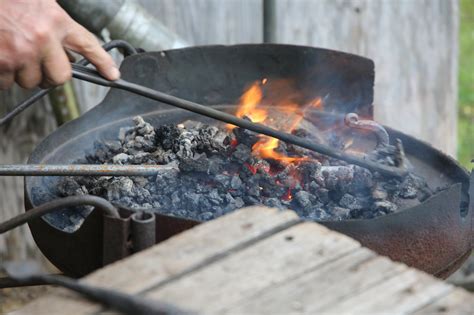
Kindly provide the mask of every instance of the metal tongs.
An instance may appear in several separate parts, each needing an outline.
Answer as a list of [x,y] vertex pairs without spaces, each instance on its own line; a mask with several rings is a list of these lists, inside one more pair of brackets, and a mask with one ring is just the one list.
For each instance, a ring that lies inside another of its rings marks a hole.
[[[322,144],[313,142],[291,134],[277,130],[267,126],[249,121],[215,109],[214,108],[186,100],[137,84],[121,79],[114,81],[110,81],[101,76],[96,70],[87,67],[82,63],[72,63],[72,77],[82,80],[104,86],[123,90],[158,101],[224,122],[252,131],[256,133],[266,135],[297,146],[328,156],[378,172],[383,175],[401,178],[407,175],[407,170],[403,168],[383,165],[374,161],[349,154]],[[128,166],[117,166],[117,168],[124,168],[123,175],[150,175],[153,166],[145,171],[138,171],[141,166],[126,165]],[[43,172],[30,172],[23,175],[51,175]],[[0,175],[11,175],[12,173],[5,173],[5,166],[0,166]],[[111,176],[107,172],[91,172],[95,175],[104,175]],[[9,165],[10,170],[13,168],[19,169],[18,165],[13,166]],[[138,168],[136,173],[132,173],[134,168]],[[84,170],[87,166],[83,165],[80,167]],[[157,166],[156,172],[160,171]],[[34,166],[29,166],[31,170]],[[71,175],[81,175],[78,173]]]
[[280,131],[264,125],[246,120],[210,107],[186,100],[140,85],[121,79],[114,81],[110,81],[101,76],[96,70],[82,66],[77,64],[73,64],[73,77],[79,79],[100,85],[119,89],[127,91],[177,107],[228,123],[242,128],[250,130],[256,133],[266,135],[310,150],[325,155],[373,170],[385,175],[400,177],[404,177],[408,172],[403,169],[380,164],[370,160],[351,155],[322,144],[316,143],[288,133]]

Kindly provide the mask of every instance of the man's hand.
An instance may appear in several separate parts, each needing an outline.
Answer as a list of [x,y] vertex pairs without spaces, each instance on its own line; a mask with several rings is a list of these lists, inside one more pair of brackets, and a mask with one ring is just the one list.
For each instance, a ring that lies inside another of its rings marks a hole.
[[90,60],[104,77],[111,80],[119,79],[120,74],[111,56],[103,50],[98,41],[93,35],[67,15],[65,11],[53,0],[0,0],[0,89],[8,89],[15,81],[21,86],[28,89],[39,85],[44,88],[62,84],[71,78],[71,68],[66,50],[70,50],[78,53]]

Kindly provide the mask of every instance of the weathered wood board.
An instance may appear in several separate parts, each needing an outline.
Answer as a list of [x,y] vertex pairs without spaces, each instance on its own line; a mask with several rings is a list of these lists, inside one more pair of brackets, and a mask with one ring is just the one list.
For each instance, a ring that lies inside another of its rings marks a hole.
[[[311,314],[318,313],[353,314],[428,314],[433,312],[466,313],[474,308],[474,296],[424,273],[379,256],[348,237],[311,222],[301,222],[293,212],[261,207],[254,207],[241,210],[193,228],[149,249],[97,271],[82,280],[86,283],[139,295],[158,301],[171,303],[183,309],[209,314]],[[60,289],[33,302],[14,314],[46,313],[51,314],[94,314],[111,311],[84,299],[73,293]]]
[[[16,164],[25,163],[32,150],[40,140],[55,129],[56,125],[53,114],[46,98],[33,107],[24,111],[21,116],[17,117],[8,125],[0,129],[0,164]],[[25,226],[0,236],[0,262],[4,259],[23,259],[28,256],[40,256],[39,250],[37,250],[28,228]],[[24,211],[23,194],[23,177],[10,177],[0,176],[0,221],[4,221]],[[16,87],[8,91],[0,91],[0,115],[2,116],[15,105],[28,97],[30,93],[22,89]]]
[[365,56],[375,61],[375,115],[377,120],[385,124],[427,141],[451,155],[456,157],[457,143],[457,108],[458,40],[459,8],[458,1],[434,0],[407,0],[401,1],[383,0],[379,1],[369,0],[270,0],[275,6],[276,20],[273,37],[276,42],[313,46],[340,50]]

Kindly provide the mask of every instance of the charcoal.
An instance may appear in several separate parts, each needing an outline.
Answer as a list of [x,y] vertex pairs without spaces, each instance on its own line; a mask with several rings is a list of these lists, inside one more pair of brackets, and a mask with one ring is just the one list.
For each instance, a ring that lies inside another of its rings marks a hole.
[[230,183],[230,187],[235,190],[239,190],[242,185],[242,181],[239,176],[235,175],[233,175],[231,180]]
[[128,135],[132,132],[133,132],[134,128],[132,127],[123,127],[119,129],[118,140],[123,143],[126,139]]
[[[211,202],[209,201],[208,197],[202,195],[199,201],[199,209],[197,210],[201,209],[206,210],[211,208],[212,206]],[[199,212],[193,212],[196,216]]]
[[364,191],[371,188],[372,187],[374,182],[372,173],[368,170],[364,168],[357,166],[353,167],[354,171],[354,175],[350,185],[351,189],[350,190],[351,192]]
[[185,158],[181,159],[180,163],[179,164],[179,169],[183,172],[200,172],[207,173],[209,169],[209,159],[203,154],[201,154],[201,155],[193,157]]
[[384,211],[386,213],[391,213],[396,211],[398,207],[397,206],[397,205],[389,201],[385,200],[383,201],[376,201],[374,204],[375,208],[378,210]]
[[223,203],[223,199],[219,194],[217,189],[213,189],[208,195],[208,198],[210,202],[216,205],[222,204]]
[[314,208],[316,209],[312,209],[306,213],[305,217],[309,219],[309,220],[320,221],[326,221],[332,219],[332,216],[330,215],[324,210],[320,208]]
[[246,162],[250,159],[251,155],[251,148],[247,146],[244,144],[240,144],[236,146],[235,150],[232,155],[232,158],[239,162]]
[[[306,158],[296,162],[289,163],[276,159],[267,159],[252,151],[253,146],[261,137],[245,129],[235,128],[231,131],[215,126],[211,126],[195,121],[187,121],[177,125],[162,125],[156,128],[137,115],[133,120],[133,126],[120,128],[116,139],[109,139],[95,142],[92,150],[83,157],[77,159],[77,163],[107,164],[145,164],[172,165],[176,168],[160,172],[155,176],[145,177],[66,177],[59,182],[58,191],[63,196],[91,194],[103,197],[118,204],[135,209],[146,208],[163,214],[203,221],[210,220],[245,206],[264,204],[271,207],[293,209],[303,219],[324,221],[331,220],[343,220],[351,218],[366,219],[398,211],[402,204],[415,204],[431,196],[433,192],[422,178],[410,173],[404,180],[388,179],[375,172],[331,158],[279,141],[276,151],[282,155]],[[400,150],[394,147],[380,148],[369,156],[373,159],[389,165],[399,162]],[[327,137],[318,135],[318,141],[341,148],[346,142],[334,133]],[[76,225],[92,210],[85,208],[70,219],[71,224]],[[306,129],[299,128],[291,132],[298,137],[314,139]],[[72,215],[65,212],[64,217]]]
[[330,200],[329,194],[329,190],[325,188],[319,188],[315,193],[315,194],[322,203],[327,204]]
[[158,143],[166,150],[172,150],[173,152],[177,152],[179,148],[176,147],[175,143],[176,139],[180,136],[181,132],[181,131],[178,127],[171,125],[164,125],[162,126],[156,130],[156,138]]
[[59,183],[58,188],[61,194],[66,195],[84,195],[88,193],[88,191],[86,187],[85,186],[81,186],[74,178],[70,177],[66,177],[64,180]]
[[333,207],[331,212],[338,220],[342,220],[346,219],[350,217],[351,210],[347,208],[341,207]]
[[346,193],[346,194],[343,195],[339,201],[339,204],[340,206],[348,209],[351,210],[361,209],[363,207],[362,206],[358,199],[351,195]]
[[197,209],[199,207],[200,197],[201,197],[200,194],[198,194],[193,192],[189,192],[183,195],[183,201],[187,204],[189,208],[193,209]]
[[129,178],[125,177],[114,177],[104,185],[104,187],[106,191],[107,199],[112,200],[118,200],[120,199],[122,195],[129,196],[132,194],[133,185],[133,181]]
[[220,158],[216,157],[212,157],[208,159],[208,171],[207,169],[208,174],[213,175],[217,175],[221,173],[225,168],[225,162]]
[[259,141],[259,135],[252,131],[246,129],[240,128],[234,128],[232,131],[238,143],[242,144],[248,147],[252,147],[253,145]]
[[268,207],[283,208],[282,204],[278,198],[269,198],[264,201],[264,205],[268,206]]
[[122,165],[127,163],[130,159],[131,157],[125,153],[121,153],[113,157],[113,162],[114,164],[118,164]]
[[231,178],[227,175],[219,174],[214,177],[214,181],[217,185],[218,183],[218,187],[222,187],[224,188],[229,187],[231,180]]
[[399,196],[406,199],[413,199],[418,197],[418,195],[422,195],[422,199],[426,195],[430,196],[431,192],[424,181],[412,175],[408,175],[400,185],[400,189]]
[[386,190],[380,185],[375,185],[372,190],[372,198],[375,200],[384,200],[386,199],[388,195]]
[[260,187],[255,185],[250,185],[252,186],[247,187],[247,192],[249,196],[254,197],[260,197],[261,191]]
[[302,174],[302,180],[305,182],[311,182],[320,171],[321,167],[321,163],[317,161],[304,161],[299,165],[298,165],[297,169],[300,174]]
[[171,194],[171,202],[174,208],[179,208],[181,204],[181,200],[179,191],[176,191]]
[[200,214],[197,218],[198,220],[202,221],[206,221],[211,220],[214,216],[212,212],[204,212]]
[[246,205],[256,205],[261,203],[259,199],[253,196],[247,195],[243,195],[242,198]]
[[316,199],[313,195],[306,191],[302,191],[304,190],[297,192],[295,195],[295,199],[298,204],[303,208],[306,208],[311,206],[316,200]]
[[197,135],[195,136],[193,141],[196,142],[196,149],[200,152],[212,153],[217,152],[225,151],[227,146],[226,143],[228,142],[227,139],[229,136],[227,133],[222,131],[218,128],[214,126],[210,126],[204,125],[199,130]]
[[227,212],[243,207],[245,204],[242,198],[240,197],[235,198],[229,193],[227,193],[224,198],[227,203],[227,205],[225,208],[225,212]]
[[122,145],[120,141],[116,140],[111,140],[109,141],[104,141],[104,144],[111,153],[118,153],[122,151]]

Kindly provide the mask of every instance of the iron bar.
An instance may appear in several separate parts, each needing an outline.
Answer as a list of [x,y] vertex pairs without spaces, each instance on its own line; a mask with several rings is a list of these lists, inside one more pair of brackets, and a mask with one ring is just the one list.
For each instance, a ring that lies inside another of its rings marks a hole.
[[279,131],[267,126],[249,121],[204,105],[199,104],[186,100],[149,88],[121,79],[114,81],[110,81],[100,76],[98,72],[92,69],[73,64],[73,77],[100,85],[116,88],[127,91],[196,113],[246,129],[278,139],[310,150],[322,154],[376,171],[384,175],[399,177],[403,177],[407,175],[407,171],[399,168],[383,165],[376,162],[360,158],[321,144],[313,142],[291,134]]
[[121,292],[116,290],[94,286],[80,282],[77,280],[63,276],[42,274],[31,274],[33,275],[10,276],[20,285],[24,283],[29,283],[34,282],[44,284],[54,285],[65,288],[80,294],[88,299],[102,304],[124,314],[157,315],[195,314],[187,310],[181,309],[171,304],[150,299],[137,295],[133,295]]
[[101,165],[85,164],[57,165],[48,164],[15,164],[11,165],[0,165],[0,176],[153,176],[160,172],[168,170],[177,169],[177,165],[119,165],[99,164]]
[[0,222],[0,234],[2,234],[32,220],[59,209],[67,207],[82,206],[86,205],[93,206],[102,211],[108,216],[117,218],[120,217],[117,209],[108,201],[100,197],[88,195],[81,196],[72,196],[54,200],[43,204],[26,212],[16,216],[4,222]]
[[[0,289],[10,288],[23,287],[28,286],[32,286],[49,285],[49,283],[41,279],[32,279],[28,281],[27,280],[23,281],[20,281],[10,277],[1,277],[0,280]],[[54,274],[55,276],[58,275],[64,275],[62,274]]]

